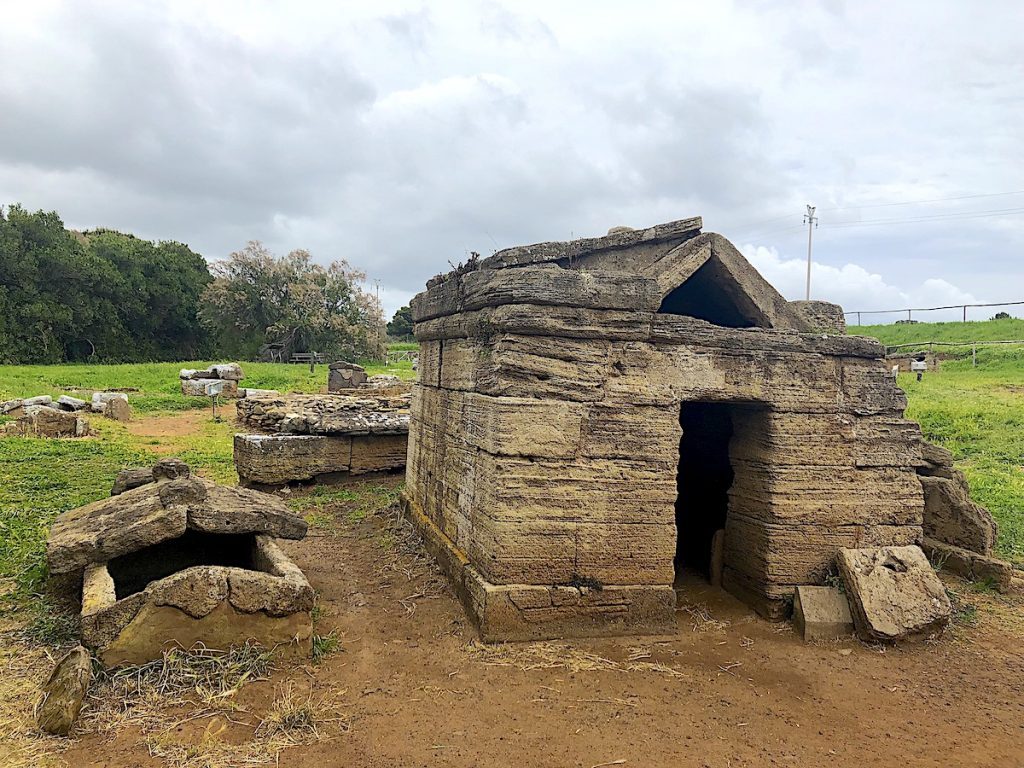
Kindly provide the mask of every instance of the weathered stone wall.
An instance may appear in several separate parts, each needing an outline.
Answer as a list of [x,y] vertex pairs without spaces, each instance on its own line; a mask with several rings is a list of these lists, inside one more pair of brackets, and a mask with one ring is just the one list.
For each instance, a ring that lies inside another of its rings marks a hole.
[[411,394],[354,396],[330,394],[252,397],[239,400],[236,407],[239,423],[258,434],[235,434],[233,459],[242,484],[257,486],[269,486],[327,478],[327,476],[353,475],[398,469],[405,465]]
[[[714,328],[694,319],[653,317],[658,341],[587,340],[512,334],[424,341],[414,402],[406,485],[424,513],[494,583],[561,584],[578,577],[608,584],[672,584],[675,543],[674,509],[682,401],[754,402],[766,408],[764,422],[749,429],[737,424],[733,456],[738,474],[732,488],[726,540],[726,575],[766,598],[784,599],[796,585],[822,581],[836,547],[919,541],[923,501],[914,468],[920,461],[917,426],[902,419],[904,396],[885,375],[885,364],[865,354],[881,352],[857,340],[836,339],[831,345],[806,336]],[[746,335],[752,348],[738,348]],[[683,344],[683,335],[702,342]]]
[[[593,585],[662,590],[673,584],[681,403],[699,401],[749,404],[750,423],[737,424],[730,455],[736,472],[726,524],[724,585],[769,616],[779,616],[796,585],[822,582],[840,547],[914,544],[921,540],[923,498],[914,468],[921,463],[918,426],[902,418],[907,400],[888,375],[881,345],[869,339],[797,332],[808,325],[771,294],[757,301],[774,328],[725,328],[689,317],[656,313],[669,284],[659,285],[657,277],[526,264],[514,268],[484,267],[435,282],[412,302],[420,352],[408,451],[406,497],[410,512],[452,562],[489,587],[524,585],[549,587],[547,609],[529,615],[523,602],[495,627],[468,589],[466,602],[493,639],[544,635],[531,621],[557,624],[581,607],[563,598],[561,613],[551,606],[554,586]],[[671,250],[698,258],[698,247],[720,247],[714,239],[689,238]]]

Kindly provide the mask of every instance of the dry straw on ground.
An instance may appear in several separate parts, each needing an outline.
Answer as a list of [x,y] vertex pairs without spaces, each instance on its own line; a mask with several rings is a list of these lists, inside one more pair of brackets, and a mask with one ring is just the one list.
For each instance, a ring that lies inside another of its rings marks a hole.
[[[83,730],[110,734],[133,728],[139,730],[150,755],[159,758],[173,768],[222,768],[275,764],[284,748],[326,739],[349,729],[337,708],[336,698],[314,697],[311,691],[303,693],[290,681],[280,685],[268,710],[262,714],[238,702],[237,694],[248,683],[267,680],[273,669],[272,653],[258,646],[246,644],[224,652],[199,647],[186,651],[172,648],[161,659],[142,666],[117,670],[104,678],[90,696],[92,706],[83,723]],[[206,720],[206,726],[197,737],[182,736],[181,726]],[[237,728],[229,740],[225,734],[233,725],[250,736],[239,740]]]
[[652,655],[649,649],[632,648],[626,662],[620,662],[582,650],[569,643],[561,642],[546,642],[498,645],[487,645],[474,641],[467,647],[473,659],[488,666],[516,667],[525,671],[541,669],[563,669],[573,672],[611,671],[652,673],[673,678],[687,677],[677,669],[658,662],[647,661]]

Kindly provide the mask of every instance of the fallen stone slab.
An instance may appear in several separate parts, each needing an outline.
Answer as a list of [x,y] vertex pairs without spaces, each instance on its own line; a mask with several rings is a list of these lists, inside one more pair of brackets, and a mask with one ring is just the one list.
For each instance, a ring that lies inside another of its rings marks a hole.
[[237,381],[233,380],[225,380],[214,378],[197,378],[195,379],[181,379],[181,390],[183,395],[187,397],[209,397],[208,390],[208,386],[213,385],[219,385],[220,389],[219,396],[227,398],[237,398],[239,389]]
[[184,380],[187,379],[213,379],[218,378],[212,368],[206,369],[181,369],[179,373],[179,378]]
[[127,405],[128,399],[127,394],[120,392],[96,392],[92,395],[90,407],[92,412],[102,414],[106,413],[109,403],[114,400],[123,400]]
[[151,468],[132,468],[121,470],[116,477],[110,493],[113,496],[118,495],[134,488],[154,482],[153,472]]
[[51,405],[53,401],[51,396],[45,395],[22,399],[21,403],[23,407],[36,406],[46,406]]
[[855,629],[848,601],[845,595],[836,588],[824,586],[798,586],[795,591],[794,602],[794,627],[805,642],[830,641],[853,635]]
[[17,410],[22,410],[24,401],[22,399],[13,399],[0,403],[0,415],[7,415]]
[[[271,496],[241,489],[220,486],[200,478],[180,475],[188,467],[179,461],[162,463],[152,469],[155,482],[141,485],[113,496],[61,514],[52,524],[47,545],[47,561],[52,574],[74,573],[92,564],[101,563],[182,536],[189,530],[211,533],[263,533],[283,538],[299,539],[305,535],[307,524],[282,501]],[[173,471],[180,473],[174,478],[166,477]]]
[[1012,564],[989,556],[982,555],[972,551],[926,537],[923,542],[922,548],[932,562],[938,567],[970,581],[990,581],[995,589],[1000,592],[1010,592],[1015,573]]
[[4,425],[4,431],[8,434],[54,438],[73,438],[86,436],[89,432],[89,425],[87,420],[77,413],[57,410],[47,405],[34,405],[21,409],[21,414],[15,422]]
[[966,477],[955,468],[952,454],[942,447],[922,441],[922,463],[917,469],[925,500],[923,528],[926,537],[987,556],[991,555],[998,536],[998,526],[988,510],[972,501]]
[[106,406],[104,416],[113,420],[124,422],[130,421],[132,414],[131,408],[128,402],[127,398],[123,399],[117,398],[109,401]]
[[839,549],[837,560],[858,635],[867,642],[894,642],[911,639],[923,639],[939,633],[948,625],[951,613],[951,604],[942,584],[920,547],[914,545],[856,549]]
[[225,364],[218,364],[211,367],[213,374],[213,378],[228,380],[238,381],[245,378],[241,366],[237,363],[227,363]]
[[54,735],[67,736],[78,717],[92,679],[92,660],[88,651],[82,645],[73,649],[60,660],[42,688],[42,696],[36,711],[37,723],[41,730]]
[[57,401],[57,405],[63,410],[76,412],[90,409],[90,404],[88,401],[66,395],[61,395]]
[[924,493],[925,504],[924,521],[924,532],[930,538],[989,556],[997,540],[997,525],[989,511],[970,499],[966,481],[963,477],[953,479],[937,476],[920,476],[920,480]]
[[345,361],[337,361],[329,364],[328,391],[333,392],[353,389],[367,382],[367,375],[364,368],[357,364]]

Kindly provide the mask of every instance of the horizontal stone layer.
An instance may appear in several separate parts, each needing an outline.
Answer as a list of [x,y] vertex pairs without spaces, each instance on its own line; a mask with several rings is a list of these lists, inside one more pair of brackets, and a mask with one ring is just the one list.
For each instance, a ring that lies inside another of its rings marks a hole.
[[566,269],[556,266],[529,266],[511,270],[479,270],[469,272],[453,280],[435,285],[413,298],[410,305],[416,323],[439,317],[506,304],[529,304],[621,310],[656,310],[662,301],[656,280],[648,277],[622,272]]
[[234,458],[236,470],[242,482],[263,485],[276,485],[290,482],[311,480],[320,476],[338,473],[360,474],[396,469],[405,466],[407,449],[407,434],[387,434],[356,436],[292,435],[254,435],[236,434],[234,440]]
[[834,569],[835,553],[840,548],[913,544],[922,541],[921,526],[855,525],[830,527],[822,525],[779,525],[751,519],[735,513],[727,516],[724,548],[726,566],[747,577],[760,593],[769,598],[780,599],[790,596],[794,587],[803,584],[821,584]]

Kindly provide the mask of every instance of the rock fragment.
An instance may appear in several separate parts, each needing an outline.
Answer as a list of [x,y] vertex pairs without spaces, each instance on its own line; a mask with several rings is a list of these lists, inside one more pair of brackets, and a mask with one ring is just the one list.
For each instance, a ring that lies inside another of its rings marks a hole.
[[945,589],[920,547],[913,545],[839,550],[837,558],[858,635],[866,642],[896,642],[901,640],[927,638],[941,632],[950,621],[951,605]]
[[72,650],[59,661],[50,677],[42,688],[42,698],[36,710],[37,723],[42,730],[51,734],[65,736],[70,732],[80,712],[92,678],[92,660],[88,651],[81,645]]

